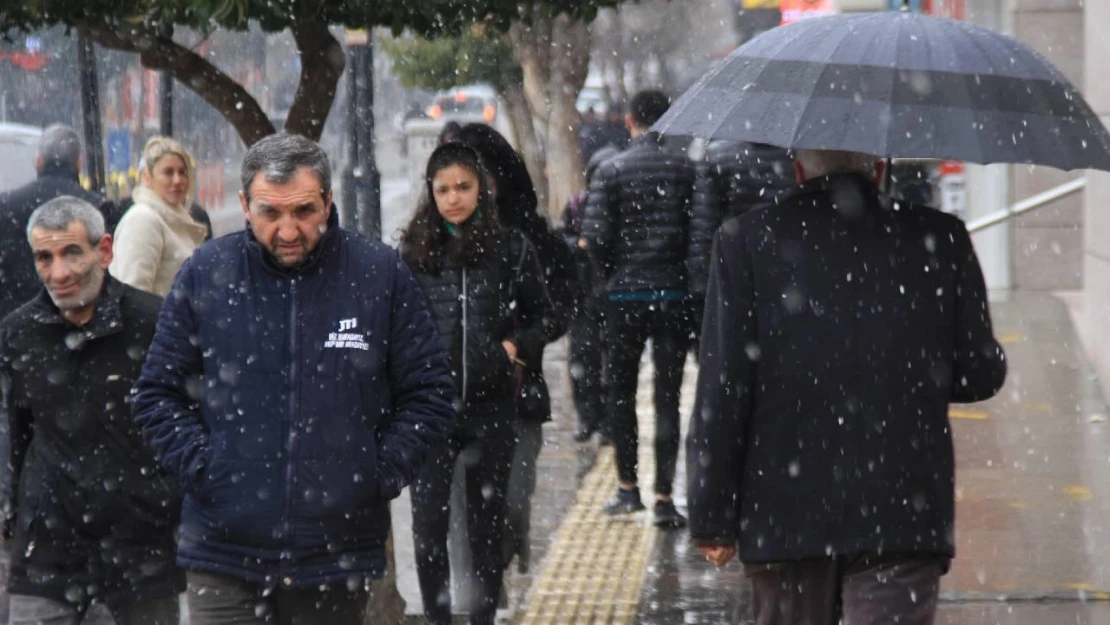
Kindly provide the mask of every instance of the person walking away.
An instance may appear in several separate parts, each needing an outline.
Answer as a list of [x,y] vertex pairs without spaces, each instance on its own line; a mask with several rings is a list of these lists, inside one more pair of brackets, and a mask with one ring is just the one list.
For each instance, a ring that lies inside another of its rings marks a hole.
[[[477,150],[490,179],[490,190],[497,207],[499,223],[520,232],[533,246],[540,265],[551,308],[543,326],[545,345],[555,341],[565,332],[572,311],[574,270],[569,251],[552,229],[547,219],[538,212],[537,196],[523,159],[502,135],[486,124],[474,123],[462,126],[455,139]],[[543,355],[542,350],[525,358],[518,395],[515,428],[517,441],[508,488],[508,502],[503,550],[506,569],[515,556],[519,571],[527,571],[531,561],[530,540],[531,499],[536,489],[536,464],[543,445],[543,424],[551,419],[551,399],[542,368]]]
[[88,611],[93,604],[105,605],[118,625],[178,625],[178,595],[185,587],[184,573],[175,566],[174,532],[181,495],[161,471],[129,413],[129,395],[154,331],[160,299],[115,281],[106,271],[112,256],[112,238],[105,232],[104,217],[91,203],[66,195],[47,201],[31,215],[25,231],[41,283],[40,293],[0,323],[0,407],[9,472],[2,487],[4,534],[10,541],[11,573],[8,583],[11,624],[74,625],[98,621]]
[[5,317],[37,294],[42,287],[35,270],[34,262],[25,240],[27,223],[32,212],[47,201],[65,195],[79,198],[91,204],[99,210],[106,220],[107,232],[112,232],[122,213],[117,206],[102,195],[84,189],[79,182],[81,167],[81,142],[76,132],[68,126],[56,124],[46,128],[40,139],[34,163],[37,179],[20,188],[0,194],[0,320]]
[[450,572],[447,548],[452,478],[459,455],[465,464],[466,531],[479,593],[469,617],[472,624],[494,624],[502,582],[502,532],[505,524],[506,492],[514,454],[518,375],[528,359],[541,358],[546,335],[547,296],[534,249],[520,233],[500,225],[484,167],[476,150],[459,142],[447,142],[433,151],[426,169],[426,194],[402,238],[403,253],[428,300],[445,350],[449,355],[453,377],[461,405],[458,430],[436,450],[413,486],[413,528],[417,567],[426,621],[435,625],[451,623]]
[[[604,334],[604,301],[597,291],[604,285],[597,278],[592,263],[586,250],[588,243],[584,235],[582,225],[588,192],[572,197],[563,213],[563,234],[566,244],[571,251],[577,272],[577,286],[576,301],[569,327],[569,375],[579,423],[573,435],[575,442],[586,442],[602,427],[605,411],[604,361],[605,357]],[[586,182],[587,186],[598,166],[619,153],[613,146],[605,146],[594,152],[586,166]]]
[[184,262],[205,240],[209,232],[207,227],[191,216],[194,177],[192,157],[180,143],[167,137],[153,137],[145,145],[141,159],[145,165],[141,181],[132,194],[134,203],[121,220],[115,232],[116,253],[109,271],[115,278],[136,288],[164,297],[168,294],[176,274]]
[[186,600],[192,625],[327,623],[331,625],[362,625],[370,580],[384,576],[390,502],[416,477],[429,451],[444,439],[455,423],[454,394],[446,359],[417,283],[397,253],[378,242],[340,228],[332,202],[331,169],[323,149],[301,136],[281,134],[264,138],[247,150],[241,169],[240,199],[249,228],[214,240],[185,261],[166,300],[132,402],[134,418],[163,466],[178,480],[184,492],[177,563],[187,570]]
[[709,262],[713,235],[724,221],[739,216],[761,205],[774,203],[779,196],[794,186],[793,160],[787,150],[766,144],[717,140],[709,143],[704,157],[697,165],[692,207],[689,267],[689,289],[694,301],[695,332],[700,331],[701,313],[709,271]]
[[797,186],[772,208],[750,212],[725,223],[716,235],[707,295],[696,400],[687,441],[687,473],[691,535],[702,552],[720,567],[738,552],[751,583],[757,625],[809,623],[896,623],[924,625],[933,623],[939,581],[954,554],[954,456],[948,404],[984,400],[998,393],[1006,376],[1006,359],[993,334],[983,277],[968,233],[961,220],[932,209],[906,204],[895,207],[878,193],[883,165],[873,155],[805,150],[796,153]]
[[599,165],[590,186],[584,228],[589,252],[607,285],[606,338],[609,360],[608,423],[617,461],[620,487],[604,508],[608,514],[619,515],[644,509],[637,483],[638,427],[635,402],[640,358],[649,337],[655,369],[655,450],[656,460],[654,524],[668,529],[685,526],[685,518],[677,511],[671,496],[680,439],[679,395],[686,353],[691,344],[692,326],[687,288],[687,271],[691,202],[695,176],[694,165],[683,155],[665,149],[660,136],[647,130],[669,108],[669,98],[660,91],[640,91],[631,101],[627,122],[634,139],[627,150]]

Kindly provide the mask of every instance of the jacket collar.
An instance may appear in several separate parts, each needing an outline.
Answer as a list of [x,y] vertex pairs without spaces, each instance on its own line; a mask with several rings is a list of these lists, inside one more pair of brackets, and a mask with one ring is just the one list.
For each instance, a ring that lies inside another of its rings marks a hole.
[[645,147],[658,150],[663,148],[664,144],[664,138],[660,133],[652,131],[648,131],[630,142],[628,148],[629,149],[641,148]]
[[152,190],[144,185],[136,187],[132,196],[135,203],[147,206],[160,216],[173,231],[191,236],[197,245],[202,244],[207,234],[207,228],[202,224],[196,221],[191,215],[189,199],[183,207],[172,206],[166,202]]
[[269,272],[284,277],[292,277],[304,274],[318,267],[333,254],[336,247],[340,228],[337,207],[333,202],[327,224],[327,230],[314,250],[310,252],[304,262],[293,268],[287,268],[278,264],[271,255],[256,238],[249,223],[246,224],[247,249],[251,256]]
[[[798,198],[806,195],[819,194],[827,197],[839,213],[849,218],[859,217],[875,209],[885,210],[892,207],[892,203],[880,194],[879,188],[864,176],[853,173],[833,174],[811,179],[797,186],[785,197],[778,201],[779,205],[788,198]],[[909,207],[903,203],[902,208]]]
[[104,284],[97,299],[93,315],[89,322],[83,326],[75,326],[65,319],[53,302],[45,288],[41,289],[32,306],[32,317],[35,322],[46,325],[57,325],[81,331],[85,340],[93,339],[118,333],[124,330],[121,309],[121,299],[124,292],[124,286],[106,272]]
[[43,169],[38,172],[38,179],[47,178],[62,179],[74,182],[79,182],[79,175],[71,168],[63,164],[53,163],[49,163],[44,165]]

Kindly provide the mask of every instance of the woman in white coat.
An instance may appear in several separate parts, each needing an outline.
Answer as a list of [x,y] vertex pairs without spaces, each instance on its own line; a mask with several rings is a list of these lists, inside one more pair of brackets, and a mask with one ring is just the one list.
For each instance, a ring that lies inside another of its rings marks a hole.
[[136,288],[164,297],[169,293],[176,273],[184,262],[205,240],[207,228],[192,218],[190,212],[193,194],[193,161],[186,149],[179,142],[166,137],[152,137],[143,149],[143,169],[140,183],[133,192],[134,204],[121,219],[115,231],[114,254],[109,270],[115,278]]

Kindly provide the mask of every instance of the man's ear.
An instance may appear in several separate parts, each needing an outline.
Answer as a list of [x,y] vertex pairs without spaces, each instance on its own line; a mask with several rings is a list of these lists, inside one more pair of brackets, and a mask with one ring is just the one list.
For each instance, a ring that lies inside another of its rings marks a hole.
[[793,167],[795,172],[795,178],[797,183],[800,184],[804,183],[806,180],[805,172],[803,166],[799,161],[795,160],[793,163]]
[[238,193],[238,195],[241,205],[242,210],[245,218],[249,216],[249,206],[248,199],[244,191],[240,190]]
[[40,154],[36,154],[34,161],[34,166],[36,171],[40,172],[44,169],[45,162]]
[[101,238],[96,247],[101,256],[99,265],[103,270],[107,270],[113,258],[113,235],[105,233]]

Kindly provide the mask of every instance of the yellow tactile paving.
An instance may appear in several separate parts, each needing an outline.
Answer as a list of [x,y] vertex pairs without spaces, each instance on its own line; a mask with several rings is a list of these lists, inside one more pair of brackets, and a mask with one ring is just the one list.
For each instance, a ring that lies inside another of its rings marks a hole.
[[[596,464],[585,478],[576,502],[563,521],[534,581],[528,598],[517,621],[520,625],[577,624],[631,624],[637,621],[640,594],[657,532],[643,513],[615,520],[602,513],[603,502],[616,490],[617,481],[613,450],[607,447],[600,451]],[[639,471],[642,475],[651,475],[655,468],[650,445],[641,444]],[[646,425],[651,419],[642,419],[641,424]]]
[[[535,579],[527,599],[515,622],[519,625],[571,625],[631,624],[638,622],[639,602],[658,529],[651,525],[647,511],[622,518],[610,518],[602,512],[603,504],[618,486],[613,448],[605,447],[600,450],[595,465],[584,479],[575,503],[563,521]],[[638,401],[640,449],[638,471],[641,476],[653,476],[655,465],[652,443],[654,418],[648,407]]]

